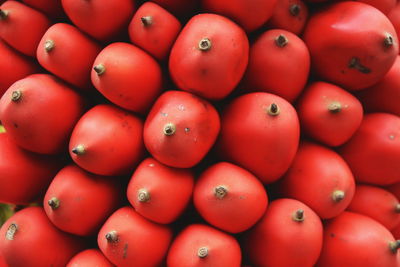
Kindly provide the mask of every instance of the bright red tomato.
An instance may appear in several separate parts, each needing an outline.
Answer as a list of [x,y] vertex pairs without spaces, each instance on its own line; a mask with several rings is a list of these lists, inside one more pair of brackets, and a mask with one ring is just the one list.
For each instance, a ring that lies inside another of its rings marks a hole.
[[96,249],[89,249],[82,251],[77,254],[70,260],[66,266],[67,267],[86,267],[90,266],[97,267],[113,267],[114,265],[109,261],[107,259],[102,253],[100,250]]

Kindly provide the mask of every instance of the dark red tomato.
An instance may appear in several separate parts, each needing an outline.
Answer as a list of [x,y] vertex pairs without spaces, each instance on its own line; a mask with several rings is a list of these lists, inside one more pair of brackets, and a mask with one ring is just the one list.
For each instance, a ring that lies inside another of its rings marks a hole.
[[220,14],[224,16],[228,17],[232,19],[240,25],[248,32],[253,31],[260,27],[271,17],[276,4],[279,0],[229,0],[231,1],[223,0],[201,0],[202,7],[208,12]]
[[298,200],[290,199],[279,199],[270,203],[265,214],[259,222],[248,232],[244,244],[245,250],[249,256],[251,262],[258,266],[270,266],[291,267],[295,266],[310,267],[314,266],[320,254],[322,247],[323,233],[323,229],[321,221],[317,214],[310,208]]
[[388,185],[400,182],[399,162],[400,156],[400,117],[386,113],[372,113],[365,115],[361,125],[355,134],[339,151],[349,165],[354,175],[355,179],[359,182],[377,185]]
[[58,19],[63,18],[65,15],[61,4],[61,0],[23,0],[21,1],[35,9],[40,11],[53,18]]
[[111,215],[101,229],[98,235],[98,244],[100,249],[107,258],[114,264],[121,267],[130,266],[151,267],[158,266],[167,254],[168,249],[172,240],[172,231],[166,226],[154,223],[146,219],[140,215],[131,207],[123,207]]
[[118,42],[110,45],[103,49],[96,58],[93,64],[93,68],[91,74],[92,83],[105,97],[115,104],[128,110],[141,113],[145,113],[162,91],[162,72],[158,62],[148,54],[139,48],[133,45],[126,43]]
[[114,265],[104,256],[100,250],[96,249],[89,249],[82,251],[77,254],[70,260],[66,266],[67,267],[90,267],[88,266],[97,267],[113,267]]
[[217,267],[224,267],[228,266],[233,267],[241,267],[241,250],[239,244],[235,238],[210,226],[198,224],[193,224],[188,226],[180,232],[173,242],[168,253],[167,260],[167,267],[204,267],[208,266]]
[[50,154],[56,154],[62,152],[67,146],[68,140],[74,126],[85,110],[84,99],[77,93],[65,84],[52,75],[46,74],[33,74],[14,83],[5,93],[0,100],[0,117],[3,125],[12,139],[20,146],[26,149],[37,153]]
[[335,152],[323,146],[317,144],[306,142],[302,142],[293,163],[281,181],[280,187],[282,195],[302,201],[316,212],[320,218],[325,219],[335,217],[344,211],[350,203],[353,197],[355,189],[355,183],[353,175],[345,161]]
[[187,14],[191,14],[190,13],[195,11],[195,9],[198,5],[199,0],[154,0],[152,1],[156,3],[178,16],[187,16]]
[[192,167],[201,161],[213,145],[216,139],[220,129],[220,121],[218,113],[214,107],[208,102],[190,93],[179,91],[167,91],[157,99],[146,119],[144,127],[144,141],[147,149],[155,159],[169,166],[181,168],[188,168]]
[[301,0],[279,0],[276,5],[274,9],[271,17],[268,21],[267,25],[272,28],[281,29],[286,30],[292,32],[297,35],[300,35],[303,31],[305,26],[308,19],[308,8],[306,4]]
[[400,239],[400,224],[398,224],[395,228],[391,230],[391,232],[395,239]]
[[[396,6],[397,0],[351,0],[354,1],[361,2],[372,6],[376,8],[386,15],[389,14],[392,9]],[[349,1],[347,0],[336,0],[337,2],[340,1]]]
[[242,168],[227,162],[220,162],[209,167],[202,173],[196,183],[193,195],[194,205],[201,216],[210,224],[225,231],[232,233],[237,233],[245,231],[254,225],[263,216],[268,204],[268,196],[262,183],[253,174]]
[[119,33],[124,31],[133,15],[136,5],[134,0],[105,0],[87,1],[83,0],[79,1],[73,0],[61,0],[65,12],[75,25],[84,32],[99,40],[106,41],[111,39],[119,34]]
[[169,12],[157,4],[150,2],[145,2],[137,11],[134,15],[129,25],[128,29],[131,42],[146,51],[154,57],[159,60],[167,59],[173,44],[175,41],[182,27],[180,22]]
[[359,90],[371,86],[380,80],[389,70],[393,64],[399,51],[398,39],[394,28],[388,18],[377,9],[369,5],[362,3],[350,1],[335,3],[311,16],[303,34],[303,38],[311,54],[312,68],[322,79],[341,86],[349,90]]
[[249,45],[247,37],[244,31],[237,25],[228,19],[224,17],[214,14],[200,14],[191,18],[179,35],[172,48],[169,59],[169,69],[171,77],[177,86],[181,89],[201,96],[208,99],[217,100],[225,97],[232,92],[244,74],[248,61]]
[[250,171],[265,184],[271,183],[277,180],[286,172],[295,156],[299,141],[299,122],[295,109],[284,99],[278,96],[267,93],[250,93],[238,97],[231,102],[225,109],[222,116],[221,125],[221,132],[219,137],[218,146],[219,152],[224,159],[234,163]]
[[46,69],[71,84],[83,90],[90,88],[90,73],[93,62],[102,48],[96,43],[73,26],[65,23],[58,23],[49,28],[42,38],[37,49],[37,58],[40,64]]
[[61,231],[56,228],[48,219],[42,208],[38,207],[28,207],[16,213],[4,223],[0,230],[0,250],[7,264],[14,267],[38,266],[65,266],[73,256],[85,247],[85,242],[81,239]]
[[395,195],[396,198],[400,200],[400,183],[396,183],[385,187],[386,190],[388,190]]
[[335,85],[324,82],[312,82],[305,90],[297,104],[297,109],[300,120],[302,130],[314,139],[328,146],[339,146],[349,140],[356,131],[360,125],[363,117],[363,109],[361,103],[352,95],[343,89]]
[[394,229],[400,222],[400,203],[398,199],[390,192],[379,187],[366,185],[357,185],[354,196],[350,204],[347,209],[349,211],[365,215],[370,217],[375,220],[379,222],[389,230]]
[[144,152],[143,137],[142,133],[143,129],[143,123],[140,118],[121,109],[110,105],[97,105],[83,115],[76,125],[72,133],[69,145],[70,154],[75,163],[84,169],[95,174],[111,176],[130,174],[142,158]]
[[34,57],[36,54],[36,49],[43,35],[50,26],[52,22],[44,15],[36,10],[16,1],[5,1],[0,7],[0,36],[4,41],[17,50],[25,54],[26,55]]
[[1,253],[0,255],[0,267],[9,267],[4,258]]
[[281,96],[291,103],[295,100],[301,92],[306,84],[309,75],[310,67],[310,54],[304,42],[294,34],[285,30],[275,29],[264,32],[252,45],[250,49],[249,63],[245,74],[243,87],[247,90],[252,91],[262,91],[275,94]]
[[387,16],[391,22],[395,29],[398,37],[399,35],[400,37],[400,2],[397,2],[396,6],[387,14]]
[[33,202],[37,199],[41,198],[54,176],[61,167],[61,163],[54,157],[49,157],[32,153],[22,149],[10,140],[8,133],[0,133],[0,203],[25,204]]
[[127,190],[127,196],[129,201],[138,213],[148,219],[158,223],[166,224],[174,222],[184,211],[192,197],[194,182],[194,175],[190,170],[173,168],[162,164],[152,158],[147,158],[139,164],[131,178]]
[[399,258],[397,250],[400,246],[400,241],[395,241],[391,233],[379,223],[372,219],[363,215],[350,212],[344,212],[335,218],[328,221],[324,226],[324,237],[323,248],[320,257],[316,266],[321,267],[366,266],[383,267],[394,266],[398,266]]

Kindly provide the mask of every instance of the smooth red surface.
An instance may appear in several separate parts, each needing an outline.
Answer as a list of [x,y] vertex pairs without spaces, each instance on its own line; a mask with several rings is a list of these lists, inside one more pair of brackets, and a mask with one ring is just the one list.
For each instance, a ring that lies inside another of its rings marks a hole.
[[[392,9],[396,6],[397,0],[358,0],[356,1],[361,2],[372,6],[376,8],[386,15],[388,15]],[[335,0],[338,1],[347,1],[345,0]]]
[[[292,32],[297,35],[300,35],[303,31],[309,16],[308,7],[302,0],[278,0],[270,18],[267,23],[268,27],[277,29],[281,29],[286,30]],[[297,11],[291,11],[292,9]],[[298,10],[294,8],[298,8]]]
[[153,0],[153,1],[171,12],[175,15],[180,16],[186,16],[192,12],[194,12],[197,7],[199,4],[199,0]]
[[21,1],[35,9],[44,13],[48,16],[58,19],[63,17],[65,15],[61,4],[61,0],[23,0]]
[[66,266],[67,267],[87,267],[91,266],[96,267],[113,267],[114,265],[109,261],[107,259],[102,253],[100,250],[96,249],[89,249],[82,251],[77,254],[70,260]]
[[398,37],[399,35],[400,37],[400,2],[397,2],[397,3],[393,9],[387,14],[387,16],[391,22],[395,29]]

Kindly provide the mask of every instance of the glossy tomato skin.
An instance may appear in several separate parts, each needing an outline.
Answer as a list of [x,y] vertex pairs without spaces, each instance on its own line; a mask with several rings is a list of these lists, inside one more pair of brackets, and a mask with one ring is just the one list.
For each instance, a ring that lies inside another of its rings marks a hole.
[[384,267],[391,266],[398,266],[398,252],[391,252],[389,243],[395,241],[391,233],[384,226],[372,219],[366,216],[346,211],[334,218],[326,222],[324,226],[324,239],[322,251],[320,257],[316,266],[321,267],[364,266]]
[[[172,231],[166,226],[157,224],[147,220],[140,215],[132,207],[124,207],[119,209],[111,215],[101,229],[98,235],[98,244],[100,249],[107,258],[114,264],[121,267],[128,266],[137,266],[150,267],[159,265],[166,255],[172,238]],[[116,240],[113,242],[110,236],[115,236]]]
[[70,155],[77,165],[88,171],[99,175],[114,176],[127,174],[131,172],[142,158],[144,153],[143,136],[143,121],[137,116],[111,105],[102,104],[94,107],[82,116],[76,125],[72,133],[69,145]]
[[259,220],[266,210],[268,203],[268,197],[263,185],[255,176],[243,168],[227,162],[221,162],[208,167],[200,176],[195,185],[193,196],[194,204],[197,210],[204,219],[213,226],[230,233],[237,233],[242,232],[250,228]]
[[86,267],[90,266],[103,267],[113,267],[114,265],[109,261],[107,259],[102,253],[100,250],[96,249],[87,249],[82,251],[77,254],[70,260],[66,266],[67,267]]
[[267,25],[272,28],[283,29],[291,32],[299,36],[303,31],[305,26],[308,19],[309,14],[307,5],[305,4],[303,0],[278,0],[272,14],[271,18],[268,20]]
[[127,196],[129,201],[138,213],[148,219],[158,223],[167,224],[174,222],[184,211],[191,199],[194,185],[194,176],[191,170],[185,169],[179,169],[167,166],[162,164],[153,158],[147,158],[139,164],[131,178],[127,190]]
[[359,90],[371,86],[380,80],[389,70],[393,64],[399,51],[397,35],[393,26],[385,15],[375,8],[369,5],[362,3],[350,1],[346,1],[333,4],[310,17],[309,21],[304,31],[303,38],[310,51],[313,69],[316,74],[322,79],[333,83],[343,87],[348,90]]
[[58,19],[64,18],[65,15],[61,4],[61,0],[22,0],[22,2],[43,13],[53,18]]
[[175,15],[178,16],[182,17],[183,16],[187,16],[188,13],[196,11],[195,10],[195,8],[197,8],[199,4],[199,0],[153,0],[152,2],[156,3],[168,10]]
[[62,152],[67,146],[68,140],[74,126],[85,110],[85,99],[68,86],[52,75],[46,74],[34,74],[16,82],[8,89],[0,100],[0,115],[2,123],[11,137],[17,144],[23,148],[37,153],[48,154],[56,154]]
[[285,197],[293,198],[303,202],[315,211],[321,219],[325,219],[335,217],[344,211],[350,203],[354,195],[355,187],[355,183],[353,175],[345,161],[334,151],[318,144],[303,141],[300,146],[293,163],[285,175],[280,184],[280,190]]
[[51,21],[43,14],[36,10],[16,1],[6,1],[0,6],[0,10],[9,14],[4,19],[0,19],[0,37],[12,47],[26,55],[33,57],[36,55],[36,49],[42,36],[51,25]]
[[309,84],[300,98],[297,103],[297,109],[299,116],[302,130],[314,139],[328,146],[338,146],[343,144],[351,138],[360,125],[363,117],[363,108],[359,100],[342,88],[330,83],[322,82],[314,82]]
[[287,101],[292,102],[297,98],[305,86],[309,75],[310,67],[310,55],[308,49],[303,41],[293,33],[279,29],[274,29],[263,32],[260,36],[252,45],[250,49],[249,62],[244,78],[243,86],[245,90],[254,91],[261,91],[276,94],[286,99]]
[[[239,244],[234,237],[227,234],[208,225],[197,224],[193,224],[188,226],[180,232],[173,242],[168,253],[167,260],[167,267],[200,267],[204,266],[223,267],[227,266],[236,267],[241,266],[241,250]],[[199,257],[199,250],[201,255],[205,257]]]
[[107,41],[116,36],[126,28],[135,10],[136,5],[134,0],[115,0],[111,1],[107,0],[85,1],[62,0],[62,5],[65,12],[75,25],[84,32],[98,40]]
[[175,41],[182,27],[178,19],[162,7],[152,2],[145,2],[137,11],[134,15],[129,25],[128,29],[131,42],[144,50],[159,60],[164,60],[168,57],[173,44]]
[[246,34],[237,24],[222,16],[214,14],[200,14],[191,18],[180,33],[172,48],[169,59],[169,69],[171,77],[177,86],[181,89],[211,100],[218,100],[223,98],[230,94],[239,82],[245,71],[248,61],[249,44]]
[[220,119],[217,111],[210,103],[188,92],[176,91],[167,91],[158,98],[147,116],[144,127],[144,142],[147,149],[154,158],[166,165],[179,168],[190,168],[200,162],[214,144],[220,129]]
[[[295,156],[299,141],[299,121],[295,110],[292,105],[281,97],[267,93],[261,92],[246,94],[235,98],[223,111],[221,119],[221,131],[217,145],[220,153],[223,159],[236,164],[250,171],[265,184],[271,183],[279,179],[286,172]],[[277,108],[275,112],[272,107]]]
[[[42,208],[38,207],[28,207],[16,213],[4,223],[0,230],[0,250],[5,260],[9,266],[21,267],[28,266],[65,266],[73,256],[85,247],[85,241],[72,235],[63,232],[57,229],[48,219]],[[55,253],[48,253],[52,251]]]
[[65,23],[57,23],[50,27],[43,36],[37,48],[36,55],[39,62],[44,68],[67,82],[83,90],[87,90],[91,87],[90,80],[90,71],[94,60],[101,49],[99,45],[80,31],[75,27]]
[[94,61],[91,76],[92,82],[96,89],[112,102],[121,107],[128,110],[141,113],[145,113],[150,107],[161,92],[162,80],[162,74],[161,69],[157,61],[141,49],[131,44],[119,42],[111,44],[103,49]]
[[[321,221],[317,214],[305,204],[297,200],[284,198],[271,202],[266,212],[258,223],[246,234],[246,238],[244,244],[245,250],[248,254],[251,262],[257,266],[275,266],[288,267],[297,266],[312,267],[318,259],[322,248],[323,233],[323,229]],[[296,214],[299,210],[302,216]]]
[[[388,15],[390,12],[396,5],[397,0],[358,0],[358,2],[361,2],[367,4],[376,8],[386,15]],[[342,1],[346,1],[344,0],[336,0],[337,2]]]
[[395,29],[398,37],[399,35],[400,37],[400,2],[397,2],[397,3],[393,9],[387,14],[387,16],[391,22]]
[[400,182],[400,174],[398,170],[400,154],[400,117],[386,113],[371,113],[365,115],[360,127],[351,139],[345,145],[340,148],[340,152],[342,156],[346,161],[350,167],[353,173],[355,178],[358,182],[376,185],[388,185]]

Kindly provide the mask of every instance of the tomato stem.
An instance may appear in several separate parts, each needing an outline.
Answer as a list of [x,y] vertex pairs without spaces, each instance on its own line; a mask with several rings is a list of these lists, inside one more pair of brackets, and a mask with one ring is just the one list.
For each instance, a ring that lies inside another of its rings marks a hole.
[[176,127],[175,124],[171,123],[167,123],[164,127],[163,131],[164,135],[169,136],[174,135],[176,131]]
[[151,197],[150,192],[145,189],[139,189],[138,191],[137,198],[138,196],[138,201],[141,202],[147,202],[149,201]]
[[108,232],[105,236],[106,240],[110,243],[114,243],[118,241],[118,236],[117,231],[113,230],[115,231],[112,231]]
[[103,64],[99,64],[93,67],[94,70],[97,74],[99,76],[103,75],[106,70],[105,66]]
[[85,154],[86,150],[85,152],[85,148],[84,145],[80,144],[78,145],[70,151],[73,151],[71,152],[77,155],[81,155]]
[[339,113],[341,111],[342,107],[341,103],[336,101],[332,102],[328,105],[328,110],[332,113]]
[[0,20],[4,20],[8,18],[9,12],[10,11],[0,9]]
[[199,50],[203,51],[207,51],[211,49],[212,45],[211,40],[207,38],[202,38],[204,39],[201,39],[198,45]]
[[145,17],[141,17],[141,21],[143,26],[147,27],[152,25],[153,21],[153,18],[150,16],[143,16]]
[[279,36],[275,38],[275,42],[278,47],[285,47],[288,43],[289,42],[286,36],[282,34],[279,35]]
[[292,217],[294,221],[299,222],[303,222],[305,218],[304,215],[304,211],[303,209],[299,209],[295,212],[294,212]]
[[345,197],[345,192],[341,190],[335,190],[332,194],[332,198],[334,202],[338,202],[342,201]]
[[292,16],[298,16],[301,10],[301,9],[300,5],[296,4],[294,4],[289,7],[289,11]]
[[389,48],[393,46],[394,42],[392,35],[391,35],[388,33],[387,33],[384,39],[384,46],[387,48]]
[[197,254],[199,258],[204,258],[208,256],[208,248],[206,247],[201,247],[198,249],[198,253]]
[[396,213],[400,213],[400,203],[399,203],[395,205],[395,211]]
[[16,102],[20,100],[22,96],[22,92],[20,90],[16,90],[12,92],[11,96],[11,100],[14,102]]
[[397,241],[393,241],[389,242],[389,247],[392,253],[396,254],[398,250],[400,247],[400,240],[395,240]]
[[60,200],[58,198],[54,197],[52,197],[52,198],[48,200],[48,205],[52,208],[50,209],[54,210],[58,208],[60,204]]
[[50,40],[47,40],[44,44],[45,51],[48,53],[49,52],[53,50],[55,46],[55,45],[54,41],[49,39]]
[[217,199],[222,199],[228,194],[228,190],[224,185],[220,185],[214,188],[214,193],[215,197],[219,198]]
[[278,105],[274,103],[272,103],[269,107],[267,111],[269,115],[274,116],[276,116],[280,114],[280,109]]
[[14,240],[15,234],[17,233],[18,229],[18,225],[15,223],[11,223],[8,228],[6,234],[6,239],[9,240]]

